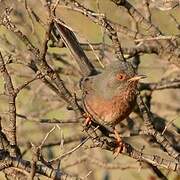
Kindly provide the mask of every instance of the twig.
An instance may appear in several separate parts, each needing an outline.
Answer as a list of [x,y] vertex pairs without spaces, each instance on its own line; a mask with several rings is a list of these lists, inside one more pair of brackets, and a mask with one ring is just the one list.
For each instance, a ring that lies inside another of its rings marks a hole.
[[71,154],[80,148],[83,144],[87,142],[88,139],[89,141],[90,137],[86,137],[82,142],[75,147],[69,151],[63,154],[58,157],[57,157],[54,159],[48,162],[51,164],[53,164],[57,162],[58,161],[59,161],[67,156],[71,155]]
[[116,55],[117,59],[126,61],[123,55],[123,53],[121,49],[121,45],[117,35],[117,31],[116,30],[108,20],[104,16],[104,15],[99,18],[98,17],[96,13],[91,10],[90,10],[86,8],[76,1],[74,0],[67,0],[69,1],[65,1],[67,7],[67,3],[68,3],[70,4],[69,8],[73,8],[71,9],[76,10],[81,13],[88,17],[94,22],[98,24],[107,30],[109,36],[112,41],[115,55]]
[[156,36],[158,37],[153,37],[140,39],[136,39],[133,41],[138,42],[150,41],[159,40],[175,40],[179,38],[178,36]]
[[177,79],[175,78],[171,80],[166,79],[159,81],[161,82],[155,83],[141,83],[139,89],[142,90],[149,90],[153,91],[156,90],[171,89],[180,88],[180,80],[179,78]]

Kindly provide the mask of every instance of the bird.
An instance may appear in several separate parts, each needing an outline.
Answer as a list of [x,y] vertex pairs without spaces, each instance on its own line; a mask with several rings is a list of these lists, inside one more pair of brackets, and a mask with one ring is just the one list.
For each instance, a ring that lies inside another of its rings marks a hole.
[[113,128],[116,139],[119,146],[118,152],[122,152],[123,146],[122,140],[117,131],[115,127],[119,123],[129,116],[130,113],[132,112],[136,102],[137,90],[137,85],[140,79],[145,78],[145,75],[138,75],[130,62],[124,61],[115,60],[106,66],[105,67],[102,72],[98,73],[98,74],[85,77],[81,80],[80,86],[82,90],[82,102],[84,110],[85,110],[86,116],[85,124],[89,124],[92,121],[94,121],[101,125],[111,126]]

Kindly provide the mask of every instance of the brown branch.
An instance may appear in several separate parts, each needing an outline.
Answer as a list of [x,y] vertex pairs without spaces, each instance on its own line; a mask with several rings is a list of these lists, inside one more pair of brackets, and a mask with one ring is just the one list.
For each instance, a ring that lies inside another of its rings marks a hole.
[[[122,154],[126,155],[141,162],[142,161],[152,164],[154,166],[163,167],[169,170],[174,170],[172,171],[180,172],[180,164],[176,162],[169,160],[164,159],[159,156],[155,155],[149,155],[139,151],[134,148],[129,144],[124,142],[124,146]],[[91,148],[94,148],[99,147],[106,150],[114,152],[117,147],[115,146],[117,146],[115,142],[116,141],[107,141],[107,139],[100,139],[96,138],[98,139],[94,139],[95,143]]]
[[0,149],[4,149],[5,151],[9,151],[10,153],[11,149],[11,146],[6,136],[2,131],[1,122],[1,116],[0,118]]
[[180,162],[180,155],[167,140],[163,135],[156,131],[154,127],[153,126],[151,118],[151,114],[147,107],[144,103],[141,97],[139,96],[138,95],[137,102],[137,103],[139,107],[141,113],[143,117],[145,126],[146,126],[148,135],[152,135],[161,146],[166,150],[169,155],[170,156],[174,158],[179,162]]
[[[1,155],[0,165],[1,163],[0,170],[3,170],[9,167],[14,167],[18,170],[24,171],[26,175],[26,173],[30,173],[32,168],[31,163],[29,161],[17,158],[18,157],[12,157],[8,154],[7,153],[2,154],[1,152],[0,157]],[[81,180],[82,178],[77,175],[64,172],[59,172],[56,170],[52,168],[47,167],[43,165],[38,164],[35,169],[35,173],[37,173],[46,177],[53,179],[73,178]]]
[[8,97],[9,105],[9,110],[8,114],[9,116],[8,121],[7,125],[8,124],[7,128],[5,130],[6,136],[7,134],[8,139],[10,142],[11,146],[14,146],[14,153],[12,150],[11,152],[13,156],[16,156],[18,150],[16,136],[16,102],[16,94],[13,85],[11,77],[6,68],[2,55],[0,51],[0,71],[3,75],[4,80],[5,84],[5,93]]
[[163,80],[157,83],[141,83],[139,89],[142,90],[152,90],[150,91],[156,90],[171,89],[173,89],[180,88],[180,79],[174,79],[172,80]]

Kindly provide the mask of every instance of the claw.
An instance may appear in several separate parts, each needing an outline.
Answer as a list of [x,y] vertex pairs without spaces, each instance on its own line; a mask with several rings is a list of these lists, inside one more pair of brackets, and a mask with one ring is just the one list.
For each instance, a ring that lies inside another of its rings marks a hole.
[[91,121],[91,117],[89,116],[87,117],[86,118],[84,124],[86,126],[90,126],[92,122]]
[[124,144],[121,137],[120,137],[118,133],[114,128],[114,132],[116,140],[117,147],[113,153],[115,155],[114,159],[116,159],[119,154],[122,153],[122,152],[124,148]]
[[87,114],[84,114],[84,116],[85,120],[83,124],[84,126],[84,130],[89,127],[90,127],[91,123],[92,123],[91,118],[91,116]]

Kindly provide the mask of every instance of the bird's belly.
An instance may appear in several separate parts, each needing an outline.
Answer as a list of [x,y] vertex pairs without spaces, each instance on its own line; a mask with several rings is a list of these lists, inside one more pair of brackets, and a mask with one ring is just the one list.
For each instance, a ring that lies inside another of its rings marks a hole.
[[87,110],[89,114],[93,116],[94,119],[101,122],[102,123],[108,124],[115,125],[117,124],[128,116],[131,112],[134,105],[134,102],[129,102],[123,97],[115,97],[110,100],[104,100],[103,98],[92,96],[88,97],[85,98],[85,105]]

